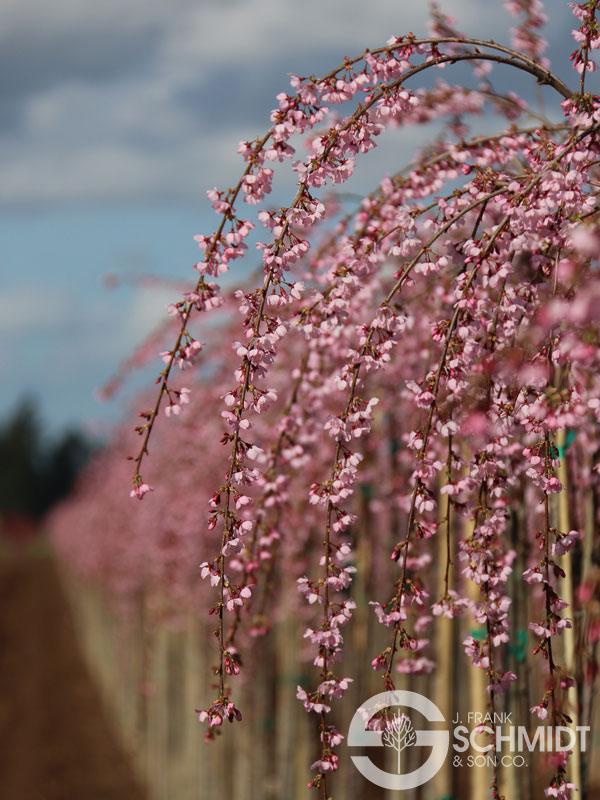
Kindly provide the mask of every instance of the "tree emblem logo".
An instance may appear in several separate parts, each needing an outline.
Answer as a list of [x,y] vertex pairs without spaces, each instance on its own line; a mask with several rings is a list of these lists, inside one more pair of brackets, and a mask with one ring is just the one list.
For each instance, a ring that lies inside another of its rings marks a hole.
[[[448,729],[415,730],[409,717],[397,709],[411,709],[420,713],[427,722],[446,722],[439,708],[427,698],[416,692],[399,690],[379,693],[370,698],[354,713],[348,733],[347,742],[348,747],[386,747],[396,751],[396,772],[388,772],[377,767],[367,755],[352,755],[351,760],[364,777],[380,787],[391,790],[402,791],[418,787],[432,779],[443,765],[448,753],[450,738]],[[432,749],[429,756],[420,766],[408,773],[403,773],[401,753],[410,747],[424,747]],[[376,715],[380,716],[388,709],[395,709],[392,716],[387,715],[386,723],[378,730],[369,729],[369,723]]]
[[414,746],[416,742],[416,734],[409,717],[403,714],[396,714],[387,722],[382,735],[382,741],[385,746],[395,750],[397,754],[397,773],[401,774],[401,752],[408,747]]

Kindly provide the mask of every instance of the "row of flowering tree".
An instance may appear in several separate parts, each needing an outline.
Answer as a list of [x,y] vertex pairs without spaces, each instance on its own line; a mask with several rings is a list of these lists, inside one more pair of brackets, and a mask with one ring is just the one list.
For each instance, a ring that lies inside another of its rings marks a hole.
[[[429,635],[436,618],[472,617],[480,628],[462,642],[467,659],[485,675],[489,712],[498,712],[517,675],[506,667],[512,620],[512,578],[517,565],[526,589],[529,653],[544,676],[529,713],[553,726],[577,724],[586,682],[595,677],[589,648],[596,640],[594,542],[600,411],[599,141],[600,103],[588,90],[600,41],[596,0],[573,4],[572,80],[561,81],[544,56],[542,2],[509,0],[504,4],[516,19],[511,46],[465,36],[434,6],[430,36],[401,35],[342,63],[322,77],[292,77],[292,92],[279,95],[266,133],[238,147],[245,166],[235,187],[208,192],[219,221],[213,233],[195,237],[202,253],[195,286],[169,308],[171,319],[130,361],[141,362],[172,332],[154,394],[141,414],[137,451],[123,432],[92,465],[76,496],[54,517],[55,538],[65,555],[125,595],[146,584],[162,584],[176,601],[205,603],[214,620],[216,692],[199,713],[209,739],[243,714],[236,704],[236,682],[249,641],[268,633],[289,576],[295,580],[314,665],[314,681],[296,691],[314,723],[318,752],[311,782],[323,799],[333,796],[342,734],[331,721],[353,678],[342,671],[344,636],[355,612],[356,540],[368,535],[369,569],[377,578],[377,591],[369,599],[373,624],[385,627],[387,644],[367,659],[389,690],[403,677],[437,670]],[[344,215],[332,192],[388,129],[433,122],[443,126],[437,137]],[[572,750],[553,760],[548,769],[546,796],[567,798],[583,781],[580,755]],[[519,95],[495,89],[491,69],[520,75],[519,83],[544,86],[546,113],[536,113]],[[219,288],[219,277],[245,256],[258,226],[261,270],[234,290]],[[288,207],[272,208],[267,201],[277,166],[292,161],[298,184]],[[116,502],[132,473],[137,507]],[[496,133],[482,134],[476,123],[492,113],[501,121]],[[452,69],[467,63],[469,79],[453,84]],[[498,774],[493,770],[491,792],[499,799]]]

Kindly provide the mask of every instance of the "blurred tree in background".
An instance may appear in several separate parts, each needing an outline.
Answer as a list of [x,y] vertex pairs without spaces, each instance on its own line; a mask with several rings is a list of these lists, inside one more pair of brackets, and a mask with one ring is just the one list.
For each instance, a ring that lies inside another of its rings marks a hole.
[[31,399],[21,402],[0,428],[0,516],[39,519],[59,500],[69,492],[79,472],[94,451],[94,445],[85,435],[76,429],[67,430],[56,439],[49,441],[43,429],[36,404]]

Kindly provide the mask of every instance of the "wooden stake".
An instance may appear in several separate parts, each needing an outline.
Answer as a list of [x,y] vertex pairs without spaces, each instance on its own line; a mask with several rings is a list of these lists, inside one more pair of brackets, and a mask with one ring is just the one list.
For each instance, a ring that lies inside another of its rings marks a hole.
[[[433,678],[433,700],[447,720],[451,720],[453,716],[454,648],[454,620],[441,615],[435,622],[436,669]],[[440,495],[438,505],[438,560],[436,599],[443,599],[447,591],[446,580],[446,567],[448,558],[452,559],[454,549],[452,521],[447,525],[450,515],[450,495]],[[433,788],[433,795],[436,799],[453,797],[453,778],[452,759],[448,757],[432,782]],[[453,583],[453,566],[450,562],[448,577],[450,588]],[[443,477],[440,481],[440,486],[447,482]]]
[[[572,553],[568,552],[560,559],[560,565],[565,573],[562,594],[564,599],[568,604],[572,621],[572,627],[564,630],[564,644],[565,668],[569,675],[576,681],[576,642],[574,594],[573,583],[573,564]],[[562,490],[558,496],[558,527],[561,532],[568,533],[570,529],[570,520],[567,459],[565,451],[566,437],[565,430],[560,430],[557,437],[557,444],[560,455],[560,464],[558,470],[558,476],[562,486]],[[581,762],[579,749],[575,747],[568,760],[569,779],[580,789],[581,785]],[[567,690],[568,707],[573,729],[577,726],[579,717],[577,683]]]
[[[487,675],[485,670],[475,667],[469,663],[468,671],[469,677],[469,702],[468,711],[486,714],[488,709],[488,700],[486,688],[487,684]],[[489,793],[490,778],[488,768],[473,766],[469,771],[471,786],[470,798],[485,800]],[[480,589],[473,581],[467,581],[467,592],[469,599],[478,603],[480,599]],[[474,529],[474,521],[470,518],[466,523],[465,537],[469,538],[472,534]],[[471,625],[477,625],[475,620],[471,618]]]

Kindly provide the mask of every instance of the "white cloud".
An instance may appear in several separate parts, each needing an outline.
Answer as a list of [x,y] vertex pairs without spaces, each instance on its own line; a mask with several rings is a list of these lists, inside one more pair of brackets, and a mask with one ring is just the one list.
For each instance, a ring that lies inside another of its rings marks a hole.
[[120,334],[120,341],[127,340],[136,343],[140,341],[152,331],[157,324],[167,318],[167,305],[180,297],[180,292],[173,288],[154,287],[138,289],[133,296],[127,319],[124,323],[124,329]]
[[67,298],[59,293],[51,291],[38,292],[34,288],[2,286],[0,293],[0,336],[8,338],[19,335],[34,328],[41,333],[52,329],[64,319],[69,307]]
[[38,35],[52,35],[68,33],[79,36],[84,30],[96,34],[103,31],[109,33],[115,30],[115,24],[125,30],[145,28],[154,24],[164,25],[166,19],[190,6],[189,0],[169,0],[168,4],[161,0],[103,0],[99,3],[92,0],[54,0],[50,3],[45,0],[3,0],[0,9],[0,38],[9,38],[19,34],[37,32]]
[[[351,2],[347,0],[304,0],[300,3],[277,0],[254,0],[250,2],[207,2],[198,5],[178,20],[171,36],[166,39],[163,53],[174,64],[225,62],[244,65],[250,68],[253,62],[272,58],[276,55],[319,50],[346,55],[361,52],[366,46],[375,47],[382,44],[392,35],[416,31],[425,32],[428,2],[402,2],[395,0],[373,0],[369,3]],[[486,4],[486,14],[481,14],[482,0],[446,0],[445,8],[460,19],[459,24],[474,35],[497,29],[499,21],[506,18],[499,3]]]

